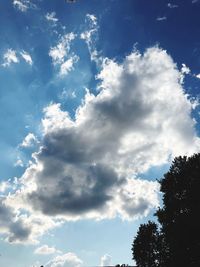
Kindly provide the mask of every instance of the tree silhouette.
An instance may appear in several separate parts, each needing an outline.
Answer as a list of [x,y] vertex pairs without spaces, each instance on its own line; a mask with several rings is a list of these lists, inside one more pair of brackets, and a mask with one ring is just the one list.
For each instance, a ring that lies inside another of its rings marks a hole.
[[[175,158],[169,170],[160,181],[161,189],[160,189],[163,194],[163,205],[155,214],[157,217],[160,224],[160,232],[158,232],[158,228],[155,223],[149,223],[145,225],[141,225],[133,244],[133,255],[137,263],[138,267],[154,266],[165,267],[181,267],[185,266],[190,267],[195,267],[200,266],[200,218],[199,214],[200,208],[200,154],[196,154],[191,157],[179,157]],[[150,263],[147,265],[148,259]]]
[[182,157],[175,158],[169,171],[160,182],[161,186],[161,191],[163,194],[163,207],[157,211],[156,215],[162,227],[161,229],[165,238],[169,248],[166,265],[171,267],[176,266],[200,266],[200,220],[198,212],[200,211],[200,154],[196,154],[190,158]]
[[134,240],[132,248],[133,256],[136,262],[138,267],[157,267],[159,262],[160,252],[159,253],[160,241],[160,236],[156,223],[150,221],[146,224],[144,224],[140,225],[140,226],[135,239]]

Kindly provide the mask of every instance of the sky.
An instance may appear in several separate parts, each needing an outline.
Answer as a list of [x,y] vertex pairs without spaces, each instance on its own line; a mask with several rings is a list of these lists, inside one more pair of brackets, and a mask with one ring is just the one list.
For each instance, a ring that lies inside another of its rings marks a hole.
[[78,0],[73,3],[62,0],[2,0],[0,4],[0,171],[0,265],[10,267],[36,267],[42,265],[49,267],[81,267],[114,265],[120,263],[133,264],[131,246],[140,224],[155,219],[153,215],[158,207],[162,204],[158,181],[167,172],[174,157],[182,155],[191,155],[200,151],[200,109],[199,105],[200,67],[200,0],[176,0],[172,1],[158,0]]

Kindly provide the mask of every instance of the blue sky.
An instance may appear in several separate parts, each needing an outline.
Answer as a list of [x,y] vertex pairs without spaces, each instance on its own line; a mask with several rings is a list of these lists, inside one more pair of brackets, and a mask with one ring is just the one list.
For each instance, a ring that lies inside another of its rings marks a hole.
[[159,187],[157,180],[168,170],[171,161],[175,156],[196,154],[200,149],[199,91],[200,81],[200,42],[199,35],[200,23],[199,19],[200,1],[196,0],[175,1],[153,0],[78,0],[74,3],[68,3],[63,0],[5,0],[0,2],[0,120],[1,124],[0,139],[0,266],[30,267],[43,265],[49,267],[75,267],[125,263],[133,264],[131,252],[131,243],[139,225],[153,218],[153,214],[160,203]]

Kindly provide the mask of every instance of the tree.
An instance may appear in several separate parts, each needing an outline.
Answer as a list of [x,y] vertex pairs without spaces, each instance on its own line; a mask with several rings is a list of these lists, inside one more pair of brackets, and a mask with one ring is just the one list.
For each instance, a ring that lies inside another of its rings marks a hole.
[[160,182],[161,186],[161,191],[163,194],[163,207],[158,210],[156,214],[161,225],[161,230],[166,240],[169,250],[166,262],[166,266],[174,267],[181,266],[200,266],[200,219],[199,215],[200,207],[200,154],[196,154],[191,157],[181,157],[175,158],[169,171]]
[[[179,157],[175,158],[169,170],[160,181],[161,189],[160,189],[163,194],[163,205],[155,214],[160,224],[160,231],[158,232],[158,228],[155,223],[149,223],[145,225],[141,225],[133,244],[133,255],[137,263],[138,267],[154,266],[165,267],[181,267],[185,266],[190,267],[195,267],[200,266],[200,218],[199,214],[200,208],[200,154],[196,154],[191,157]],[[149,259],[149,265],[146,264]]]
[[156,223],[150,221],[146,224],[144,224],[140,225],[139,229],[135,238],[132,246],[133,258],[135,260],[138,267],[155,267],[159,266],[159,259],[160,255],[159,251],[160,245],[160,236]]

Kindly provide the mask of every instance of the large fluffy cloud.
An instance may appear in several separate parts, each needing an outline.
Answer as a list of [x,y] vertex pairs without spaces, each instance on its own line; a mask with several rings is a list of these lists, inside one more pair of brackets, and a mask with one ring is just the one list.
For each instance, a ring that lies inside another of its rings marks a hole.
[[[7,198],[7,204],[22,207],[30,212],[38,212],[54,218],[63,218],[67,220],[74,220],[84,218],[93,218],[98,219],[120,217],[124,219],[132,219],[147,215],[150,210],[158,205],[158,194],[159,187],[157,182],[139,179],[139,173],[147,171],[150,167],[161,165],[169,161],[174,156],[193,153],[199,151],[199,140],[195,131],[195,121],[190,117],[193,105],[184,92],[182,81],[182,74],[177,68],[171,57],[161,49],[154,47],[147,50],[143,55],[136,51],[127,56],[121,64],[108,59],[104,60],[101,71],[98,76],[100,80],[98,91],[96,96],[87,91],[82,105],[78,108],[74,120],[66,111],[62,111],[60,104],[51,104],[44,111],[44,118],[42,122],[44,131],[42,145],[39,152],[34,155],[35,160],[26,171],[21,179],[21,189]],[[55,60],[63,60],[55,53]]]

